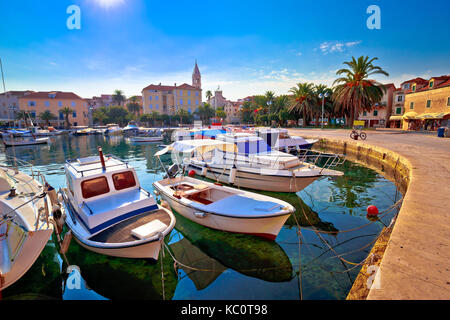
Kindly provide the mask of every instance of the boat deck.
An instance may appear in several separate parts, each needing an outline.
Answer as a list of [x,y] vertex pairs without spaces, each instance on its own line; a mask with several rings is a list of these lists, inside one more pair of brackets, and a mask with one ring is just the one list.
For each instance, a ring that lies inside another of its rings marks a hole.
[[140,226],[157,219],[168,226],[169,226],[171,222],[171,218],[169,214],[162,209],[153,211],[155,212],[153,213],[146,212],[138,215],[114,225],[107,229],[93,236],[89,240],[97,242],[106,243],[119,243],[130,242],[138,240],[131,234],[131,230],[132,230]]

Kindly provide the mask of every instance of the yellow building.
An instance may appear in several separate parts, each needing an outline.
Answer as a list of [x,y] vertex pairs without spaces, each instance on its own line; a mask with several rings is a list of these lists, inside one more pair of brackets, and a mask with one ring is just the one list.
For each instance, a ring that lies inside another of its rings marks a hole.
[[434,77],[426,81],[416,82],[412,83],[411,88],[406,92],[404,107],[405,111],[402,117],[403,121],[402,126],[403,130],[417,130],[421,129],[430,130],[435,130],[450,118],[450,75],[445,76]]
[[156,85],[152,84],[144,88],[142,92],[143,113],[149,113],[156,112],[160,114],[164,114],[173,115],[182,109],[193,114],[202,103],[201,76],[196,62],[192,76],[192,85],[186,84],[170,86],[160,84]]
[[50,92],[34,92],[19,98],[19,110],[28,111],[35,125],[46,126],[46,121],[39,118],[39,115],[47,110],[57,117],[57,119],[50,121],[50,125],[57,127],[65,127],[65,117],[61,110],[66,107],[72,109],[73,111],[69,116],[69,121],[72,126],[88,126],[89,122],[88,117],[88,104],[86,100],[71,92],[52,91]]

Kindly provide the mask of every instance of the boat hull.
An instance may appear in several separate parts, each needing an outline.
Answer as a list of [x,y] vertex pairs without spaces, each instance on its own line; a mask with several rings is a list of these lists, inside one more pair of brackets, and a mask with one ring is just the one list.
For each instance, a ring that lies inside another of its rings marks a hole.
[[35,145],[40,144],[47,144],[48,142],[48,138],[39,138],[39,139],[27,141],[23,140],[23,141],[18,140],[20,141],[3,140],[3,142],[6,147],[15,146]]
[[130,141],[135,142],[159,142],[163,141],[163,137],[132,137],[131,136]]
[[[234,181],[233,186],[257,190],[277,192],[297,192],[302,190],[319,178],[321,176],[303,177],[295,177],[266,175],[244,172],[238,170]],[[230,171],[229,169],[220,169],[208,168],[205,177],[214,180],[218,180],[222,183],[228,184]],[[187,169],[196,171],[195,173],[202,176],[202,167],[193,164],[189,164]]]
[[[177,198],[165,192],[164,188],[157,183],[152,184],[158,191],[162,199],[166,201],[176,212],[188,219],[199,224],[216,230],[253,235],[270,240],[275,240],[282,227],[290,215],[290,213],[282,215],[263,217],[248,218],[246,217],[234,217],[219,215],[180,203]],[[203,213],[205,217],[200,217],[199,213]]]

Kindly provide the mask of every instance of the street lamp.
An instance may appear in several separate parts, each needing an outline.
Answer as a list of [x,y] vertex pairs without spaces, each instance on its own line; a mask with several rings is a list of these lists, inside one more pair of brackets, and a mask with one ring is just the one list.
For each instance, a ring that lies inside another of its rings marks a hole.
[[323,129],[323,125],[324,109],[324,99],[328,97],[329,96],[328,92],[323,93],[325,94],[321,93],[319,94],[319,98],[323,99],[322,100],[322,110],[321,125],[321,129]]

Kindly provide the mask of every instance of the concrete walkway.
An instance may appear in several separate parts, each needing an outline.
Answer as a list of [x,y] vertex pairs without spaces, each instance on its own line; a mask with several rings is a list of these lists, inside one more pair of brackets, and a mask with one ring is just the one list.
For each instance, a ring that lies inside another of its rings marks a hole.
[[[381,277],[380,288],[371,290],[367,299],[450,299],[450,138],[439,138],[435,135],[382,131],[367,131],[367,140],[358,142],[390,150],[407,159],[412,165],[409,185],[402,206],[380,266]],[[306,137],[318,137],[338,139],[350,142],[356,142],[349,138],[350,130],[290,129],[290,134]]]

